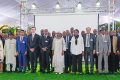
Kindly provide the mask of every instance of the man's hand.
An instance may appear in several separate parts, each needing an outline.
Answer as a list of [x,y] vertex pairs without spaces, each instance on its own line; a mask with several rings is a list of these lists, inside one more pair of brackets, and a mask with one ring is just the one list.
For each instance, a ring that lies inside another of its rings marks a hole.
[[27,51],[26,51],[24,55],[27,55]]
[[62,57],[64,55],[64,51],[62,51]]
[[82,51],[82,55],[84,56],[84,51]]
[[17,51],[15,55],[18,56],[19,55]]
[[98,51],[97,53],[98,57],[100,53]]
[[52,55],[54,55],[54,50],[52,50]]
[[34,48],[30,48],[30,51],[33,52],[34,52],[35,49]]
[[42,48],[43,51],[47,51],[47,48]]
[[111,53],[112,52],[108,52],[107,55],[109,56]]
[[43,51],[45,51],[45,48],[42,48]]
[[116,55],[117,54],[118,56],[120,53],[117,49]]
[[96,54],[96,52],[97,51],[93,50],[93,54]]

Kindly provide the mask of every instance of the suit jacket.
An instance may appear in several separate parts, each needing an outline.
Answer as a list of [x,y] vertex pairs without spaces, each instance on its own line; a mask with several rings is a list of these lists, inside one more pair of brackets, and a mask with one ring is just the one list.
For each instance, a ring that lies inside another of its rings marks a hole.
[[27,37],[23,37],[23,40],[21,42],[20,37],[21,36],[17,37],[16,42],[16,51],[19,53],[23,53],[24,54],[27,50]]
[[119,50],[120,52],[120,33],[118,33],[117,36],[117,44],[118,42],[117,46],[117,50]]
[[31,33],[28,37],[28,48],[31,49],[29,48],[34,48],[36,53],[37,52],[39,51],[39,42],[40,38],[38,34],[35,34],[33,40],[32,39],[32,35]]
[[[91,50],[95,50],[96,46],[96,39],[94,34],[90,33],[90,40],[89,45],[90,43],[90,48]],[[84,46],[86,46],[86,38],[87,34],[84,34],[83,37],[84,42]]]
[[111,51],[112,53],[116,53],[117,49],[117,36],[110,36],[111,42]]
[[106,53],[110,53],[111,51],[111,43],[110,36],[109,35],[105,35],[104,41],[102,35],[103,34],[101,34],[97,36],[96,43],[96,52],[103,53],[103,52]]
[[51,48],[51,44],[52,42],[51,37],[47,36],[47,39],[45,36],[41,36],[40,39],[39,46],[41,50],[41,53],[42,51],[43,53],[42,48],[47,48],[47,51],[50,52]]
[[[67,46],[69,51],[70,51],[71,42],[72,36],[69,36],[69,40],[67,44],[65,45]],[[66,42],[66,36],[64,38],[66,44],[67,40]]]

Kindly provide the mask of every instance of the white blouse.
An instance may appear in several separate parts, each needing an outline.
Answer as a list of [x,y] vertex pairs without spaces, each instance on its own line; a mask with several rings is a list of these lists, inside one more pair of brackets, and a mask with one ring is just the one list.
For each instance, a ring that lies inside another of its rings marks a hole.
[[70,51],[71,49],[71,54],[77,55],[82,54],[82,51],[84,51],[84,46],[83,37],[81,36],[79,36],[77,40],[77,46],[75,43],[75,37],[72,37],[71,42],[71,48]]

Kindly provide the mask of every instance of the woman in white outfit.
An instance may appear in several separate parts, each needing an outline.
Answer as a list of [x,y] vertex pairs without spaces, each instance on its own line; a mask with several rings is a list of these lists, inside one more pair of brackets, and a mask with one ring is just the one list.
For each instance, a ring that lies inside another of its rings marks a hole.
[[57,35],[55,39],[54,37],[52,48],[53,52],[52,50],[53,56],[53,64],[52,64],[54,68],[54,72],[57,74],[58,72],[59,74],[63,73],[64,69],[64,51],[66,50],[65,47],[65,42],[62,36],[61,37],[61,33],[58,32],[56,35]]

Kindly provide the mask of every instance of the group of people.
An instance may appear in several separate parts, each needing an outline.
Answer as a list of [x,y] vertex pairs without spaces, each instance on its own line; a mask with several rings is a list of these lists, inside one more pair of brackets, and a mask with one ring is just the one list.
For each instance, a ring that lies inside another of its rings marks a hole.
[[21,30],[17,33],[19,33],[16,38],[12,33],[8,33],[8,37],[4,38],[5,37],[0,36],[0,72],[6,71],[10,72],[11,71],[16,71],[18,67],[18,72],[23,72],[25,73],[27,69],[31,70],[31,73],[35,73],[37,68],[38,63],[40,66],[40,72],[45,73],[55,72],[57,74],[66,73],[70,73],[77,74],[75,73],[82,74],[83,72],[83,65],[85,65],[85,73],[88,74],[93,74],[96,67],[96,72],[101,73],[113,73],[119,71],[119,67],[120,43],[120,29],[117,30],[119,31],[112,31],[108,32],[107,30],[103,28],[100,30],[94,29],[92,33],[91,31],[92,31],[90,27],[86,27],[86,31],[79,32],[79,30],[78,29],[70,28],[70,30],[67,30],[62,33],[53,31],[51,35],[48,30],[49,29],[41,29],[41,35],[36,34],[36,29],[35,27],[31,27],[31,32],[27,35],[24,30]]

